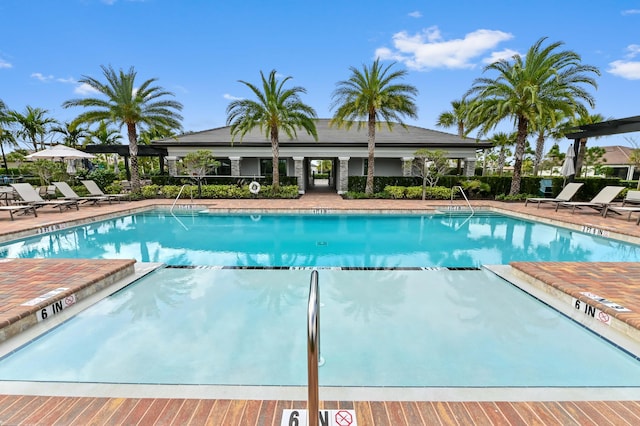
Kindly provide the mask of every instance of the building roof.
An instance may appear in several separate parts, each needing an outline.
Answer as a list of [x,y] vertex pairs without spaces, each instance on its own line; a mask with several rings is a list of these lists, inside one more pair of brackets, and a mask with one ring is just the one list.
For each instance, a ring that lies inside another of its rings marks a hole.
[[[470,138],[461,139],[458,135],[407,125],[406,128],[396,123],[390,132],[386,124],[376,128],[376,146],[413,146],[420,147],[443,148],[453,145],[461,147],[490,148],[491,143]],[[329,125],[330,119],[317,119],[316,126],[318,137],[318,142],[304,130],[298,130],[296,138],[292,140],[285,134],[280,134],[279,143],[280,147],[293,146],[354,146],[367,145],[367,128],[366,123],[359,129],[356,123],[348,130]],[[258,127],[245,135],[241,140],[238,136],[233,142],[232,140],[229,126],[185,134],[172,138],[167,138],[154,141],[152,146],[222,146],[229,146],[235,144],[245,146],[257,146],[270,145],[270,141],[265,134]]]
[[600,148],[606,149],[602,159],[607,160],[603,163],[610,166],[613,165],[628,165],[632,163],[631,156],[633,149],[625,146],[604,146]]

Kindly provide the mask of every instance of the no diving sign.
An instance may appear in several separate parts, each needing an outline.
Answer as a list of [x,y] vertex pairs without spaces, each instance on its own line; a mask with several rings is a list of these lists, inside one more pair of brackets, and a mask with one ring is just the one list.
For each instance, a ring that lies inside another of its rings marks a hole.
[[[319,410],[319,420],[318,424],[321,426],[357,426],[356,416],[354,410]],[[307,426],[307,410],[303,409],[297,410],[293,409],[284,409],[281,421],[281,426]]]

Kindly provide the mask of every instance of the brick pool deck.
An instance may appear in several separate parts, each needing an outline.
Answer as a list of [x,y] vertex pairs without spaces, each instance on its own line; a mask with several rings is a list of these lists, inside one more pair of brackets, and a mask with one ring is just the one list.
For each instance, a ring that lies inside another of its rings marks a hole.
[[[282,409],[306,407],[305,401],[160,398],[123,398],[117,395],[107,398],[7,394],[0,396],[0,425],[66,424],[147,424],[280,425]],[[640,424],[640,402],[631,400],[609,401],[494,401],[460,402],[442,401],[322,401],[324,409],[351,409],[356,411],[358,425],[458,425],[475,424],[498,425],[528,425],[533,424],[556,425],[629,425]],[[74,302],[132,273],[134,261],[120,260],[0,259],[0,341],[33,326],[37,320],[37,311],[73,296]],[[619,312],[591,300],[597,308],[635,329],[640,329],[640,263],[514,262],[512,268],[529,279],[587,302],[582,293],[588,291],[627,308],[630,312]],[[429,211],[450,206],[450,202],[427,202],[408,200],[345,200],[334,194],[310,193],[297,200],[197,200],[197,204],[222,211],[339,211]],[[160,204],[171,204],[173,200],[155,200],[86,207],[61,213],[52,209],[39,209],[38,217],[17,215],[14,220],[0,216],[0,241],[80,223],[87,223]],[[472,205],[511,213],[520,217],[533,217],[549,223],[563,224],[573,229],[612,235],[636,243],[640,242],[640,229],[633,216],[630,222],[625,215],[603,218],[595,212],[554,211],[553,207],[483,201]],[[463,202],[455,201],[455,206],[463,206]]]

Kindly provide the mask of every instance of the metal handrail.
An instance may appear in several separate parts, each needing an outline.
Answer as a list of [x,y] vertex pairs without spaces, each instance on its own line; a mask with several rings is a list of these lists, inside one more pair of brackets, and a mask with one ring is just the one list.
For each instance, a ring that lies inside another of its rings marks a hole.
[[453,189],[458,188],[460,188],[459,189],[469,208],[472,214],[474,214],[474,211],[462,187],[463,186],[453,186],[452,189],[451,198],[451,202],[453,202],[454,193]]
[[[175,205],[180,197],[181,194],[183,190],[186,186],[190,186],[190,184],[186,184],[182,185],[177,196],[172,205],[170,209],[170,213],[172,213]],[[193,197],[192,200],[193,202]]]
[[308,363],[308,391],[307,418],[308,426],[318,426],[319,420],[319,394],[318,371],[320,347],[319,321],[320,315],[320,310],[318,280],[318,270],[313,270],[311,274],[308,306],[307,325],[308,339],[307,343]]

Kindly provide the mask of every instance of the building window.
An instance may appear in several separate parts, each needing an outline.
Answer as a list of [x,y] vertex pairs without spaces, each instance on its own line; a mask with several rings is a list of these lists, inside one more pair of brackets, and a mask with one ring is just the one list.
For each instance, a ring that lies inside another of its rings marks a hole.
[[[264,176],[273,174],[272,159],[260,159],[260,174]],[[287,165],[286,160],[280,159],[279,162],[279,172],[281,176],[287,176]]]
[[215,160],[219,162],[219,166],[214,168],[210,169],[209,173],[212,175],[219,176],[231,176],[231,160],[227,158],[223,158],[221,159],[217,159]]

